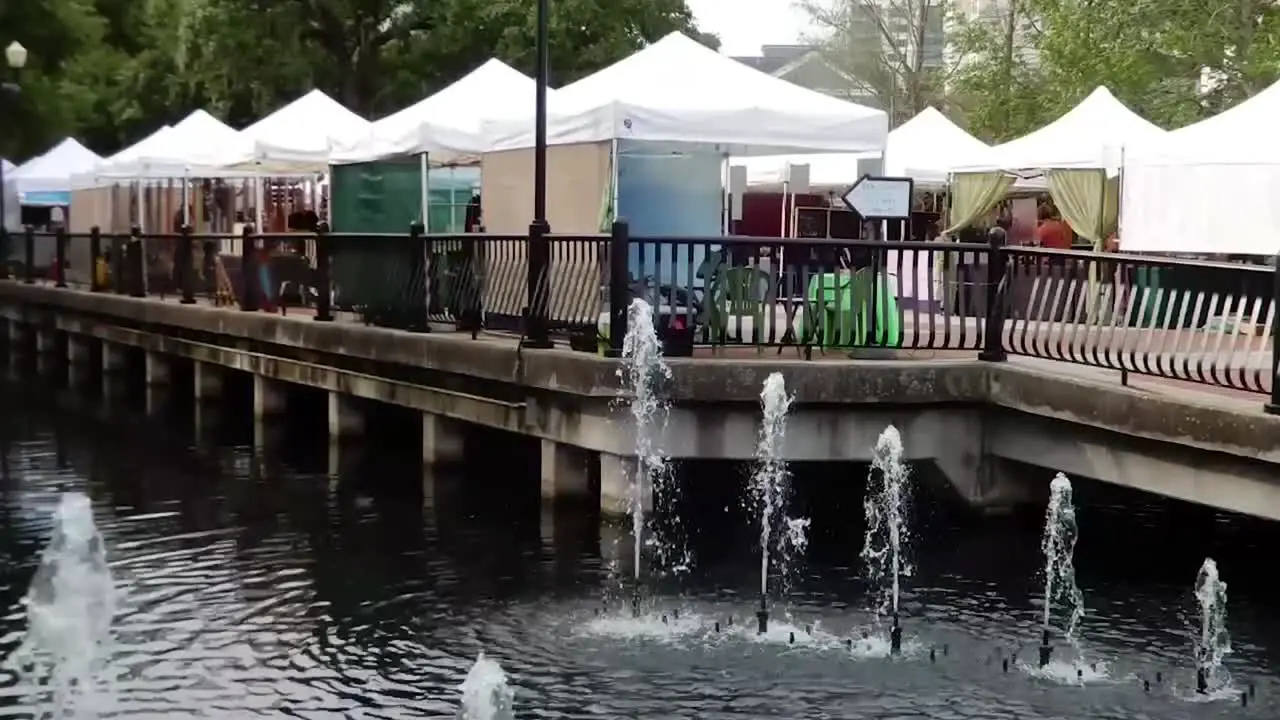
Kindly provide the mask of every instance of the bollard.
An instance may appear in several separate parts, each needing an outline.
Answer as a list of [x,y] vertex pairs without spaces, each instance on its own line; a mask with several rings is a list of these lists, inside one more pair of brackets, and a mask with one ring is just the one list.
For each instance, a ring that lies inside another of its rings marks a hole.
[[758,635],[767,633],[768,629],[769,614],[766,605],[766,599],[762,596],[760,599],[760,606],[756,613]]
[[1009,663],[1008,659],[1002,659],[1002,672],[1007,673],[1009,669]]
[[1202,667],[1197,669],[1196,674],[1196,693],[1202,695],[1207,694],[1208,682],[1206,669]]
[[1150,692],[1150,681],[1144,678],[1143,682],[1143,686],[1144,692]]
[[720,623],[721,622],[717,621],[714,624],[714,632],[719,634],[720,630]]
[[944,657],[948,656],[949,652],[949,644],[943,644],[942,649],[942,653]]
[[789,644],[794,644],[795,642],[795,635],[794,631],[793,631],[789,633]]
[[667,625],[668,623],[668,617],[666,614],[662,614],[664,615],[661,615],[661,620],[662,624]]
[[640,605],[641,605],[639,589],[637,588],[633,590],[632,599],[632,614],[633,618],[640,618]]
[[931,647],[929,653],[929,659],[931,663],[936,661],[936,653],[935,648]]
[[679,618],[679,610],[677,609],[673,609],[672,614],[672,619],[678,622]]

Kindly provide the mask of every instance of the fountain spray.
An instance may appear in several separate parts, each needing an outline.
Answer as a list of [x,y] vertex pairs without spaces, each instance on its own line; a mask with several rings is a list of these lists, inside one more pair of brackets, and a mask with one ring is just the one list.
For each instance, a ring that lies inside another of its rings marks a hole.
[[909,501],[909,471],[903,461],[903,448],[900,432],[891,424],[881,433],[875,445],[864,504],[867,528],[861,555],[870,581],[877,586],[879,597],[876,608],[877,619],[888,613],[891,617],[890,638],[891,652],[897,653],[901,651],[900,598],[902,577],[911,575],[911,568],[907,560],[909,538],[906,517]]
[[462,697],[457,716],[458,720],[514,720],[514,690],[509,686],[506,675],[500,664],[487,658],[481,651],[460,687]]
[[1206,557],[1198,573],[1195,586],[1195,595],[1200,611],[1200,627],[1194,643],[1194,651],[1196,667],[1196,691],[1201,694],[1206,694],[1212,689],[1219,689],[1230,680],[1222,666],[1225,656],[1232,652],[1229,635],[1226,626],[1227,585],[1220,578],[1216,561]]
[[666,470],[666,460],[656,447],[655,436],[661,428],[664,405],[657,395],[657,385],[671,375],[663,357],[662,346],[653,323],[653,309],[644,299],[633,299],[628,311],[628,324],[623,346],[623,362],[618,371],[619,378],[631,395],[630,410],[635,427],[635,448],[636,467],[632,475],[630,506],[634,544],[633,549],[633,563],[632,614],[638,617],[640,613],[640,591],[641,557],[644,539],[644,495],[646,488],[652,489]]
[[783,454],[783,444],[785,437],[786,421],[792,398],[787,394],[782,374],[774,372],[766,378],[761,394],[762,414],[762,424],[756,454],[756,466],[753,482],[761,508],[761,543],[760,603],[756,614],[759,634],[767,633],[769,614],[767,604],[771,534],[777,512],[785,497],[785,485],[787,478],[787,469]]
[[1051,482],[1042,547],[1045,558],[1045,582],[1042,632],[1039,650],[1039,666],[1043,668],[1048,665],[1052,657],[1051,632],[1052,613],[1055,600],[1068,613],[1062,635],[1074,645],[1076,628],[1083,615],[1083,597],[1075,581],[1073,562],[1073,554],[1078,532],[1077,520],[1072,498],[1072,486],[1065,474],[1058,473]]
[[116,595],[113,580],[106,561],[103,540],[96,527],[89,498],[82,493],[68,492],[61,495],[55,518],[55,527],[26,595],[28,626],[22,642],[5,663],[23,677],[25,686],[42,689],[34,702],[37,718],[76,717],[94,705],[97,675],[109,654]]

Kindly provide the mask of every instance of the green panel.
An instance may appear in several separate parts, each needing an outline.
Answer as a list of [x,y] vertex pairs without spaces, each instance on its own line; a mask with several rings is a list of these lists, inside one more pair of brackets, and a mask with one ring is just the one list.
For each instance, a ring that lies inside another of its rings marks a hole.
[[418,162],[373,162],[331,167],[331,194],[333,231],[346,233],[407,233],[409,225],[420,218],[421,188]]
[[[379,162],[337,166],[331,169],[331,213],[334,232],[356,234],[336,240],[333,246],[332,271],[340,307],[363,310],[367,321],[401,327],[415,325],[419,314],[425,315],[424,279],[420,277],[423,265],[420,251],[415,259],[414,245],[409,238],[409,227],[420,218],[420,172],[415,162]],[[388,233],[392,237],[358,237],[365,234]]]

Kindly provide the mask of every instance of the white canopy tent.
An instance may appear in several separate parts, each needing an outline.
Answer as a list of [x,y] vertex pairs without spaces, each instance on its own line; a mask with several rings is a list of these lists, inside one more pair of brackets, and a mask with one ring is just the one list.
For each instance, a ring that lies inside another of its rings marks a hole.
[[1220,114],[1168,133],[1157,141],[1137,146],[1125,154],[1119,240],[1123,250],[1138,252],[1217,253],[1272,255],[1280,252],[1280,207],[1275,200],[1280,194],[1280,145],[1274,141],[1275,118],[1280,114],[1280,83],[1276,83],[1257,95]]
[[1098,87],[1075,107],[1053,122],[1027,135],[977,153],[968,160],[956,163],[950,170],[954,173],[1009,172],[1024,176],[1033,176],[1052,169],[1103,169],[1113,176],[1120,166],[1124,147],[1156,141],[1167,132],[1135,113],[1114,97],[1106,87]]
[[[487,149],[482,127],[485,121],[509,119],[525,114],[526,103],[517,102],[519,98],[533,99],[536,85],[533,80],[497,59],[490,60],[447,87],[411,106],[373,123],[365,134],[334,153],[331,159],[336,163],[368,161],[386,157],[427,153],[432,164],[449,164],[470,160]],[[549,89],[549,97],[555,94]]]
[[12,171],[10,176],[23,203],[29,199],[33,202],[46,194],[69,195],[72,175],[91,171],[103,159],[73,138],[67,138],[45,153],[30,160]]
[[113,179],[166,179],[192,177],[213,177],[233,174],[217,167],[217,161],[210,151],[236,141],[238,133],[205,111],[196,110],[133,154],[122,158],[112,157],[98,169],[98,177]]
[[[892,177],[910,177],[921,185],[946,185],[952,164],[986,150],[990,147],[966,132],[933,107],[929,107],[888,134],[884,155],[883,174]],[[778,185],[783,182],[787,165],[809,164],[809,179],[812,186],[846,188],[857,180],[857,160],[879,154],[825,154],[811,155],[764,156],[746,159],[748,185]]]
[[[717,146],[724,154],[745,156],[801,152],[881,152],[887,135],[887,117],[884,112],[850,103],[777,79],[720,54],[676,32],[605,69],[561,89],[549,101],[547,143],[553,145],[632,140]],[[527,110],[519,120],[486,123],[485,131],[493,151],[527,148],[534,146],[533,115]]]
[[1043,177],[1059,211],[1075,233],[1099,247],[1115,228],[1119,190],[1114,178],[1118,174],[1126,147],[1153,142],[1164,135],[1165,131],[1131,111],[1104,87],[1098,87],[1070,111],[1038,130],[978,154],[952,168],[952,181],[950,231],[969,225],[997,204],[1017,178]]
[[345,139],[362,137],[368,133],[371,123],[343,106],[319,90],[313,90],[300,98],[242,130],[234,141],[216,151],[216,165],[231,170],[240,170],[262,175],[307,175],[326,170],[332,150]]
[[155,149],[164,145],[166,135],[172,131],[172,126],[164,125],[143,139],[132,145],[121,150],[96,164],[90,171],[71,176],[71,185],[73,189],[91,188],[103,185],[102,181],[107,180],[106,184],[110,184],[109,170],[113,167],[122,166]]

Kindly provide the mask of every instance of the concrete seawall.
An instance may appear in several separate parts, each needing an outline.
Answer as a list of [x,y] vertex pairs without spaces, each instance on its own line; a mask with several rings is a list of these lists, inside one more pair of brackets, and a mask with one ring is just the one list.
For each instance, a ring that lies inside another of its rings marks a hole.
[[[963,496],[976,505],[1003,506],[1028,498],[1027,478],[1009,477],[1003,459],[1080,474],[1227,509],[1280,519],[1280,482],[1269,481],[1280,461],[1280,417],[1264,414],[1260,402],[1153,384],[1125,388],[1113,374],[1063,363],[1017,360],[995,364],[965,359],[901,360],[803,360],[781,356],[745,359],[671,359],[672,378],[661,393],[673,403],[663,447],[671,456],[747,460],[754,448],[760,386],[769,373],[782,372],[796,399],[786,455],[816,461],[866,461],[876,434],[889,422],[901,427],[911,459],[936,461]],[[0,281],[0,312],[20,327],[142,349],[152,357],[170,357],[252,373],[255,377],[321,389],[336,395],[333,413],[343,413],[341,397],[348,395],[420,409],[435,448],[452,444],[449,422],[474,423],[534,436],[546,442],[545,466],[576,467],[570,451],[600,454],[611,467],[629,455],[633,442],[626,415],[618,410],[617,361],[565,349],[522,350],[511,337],[436,332],[423,334],[289,317]],[[611,469],[599,482],[622,482]],[[548,494],[556,494],[556,478],[548,478]],[[585,476],[567,484],[583,486]]]

